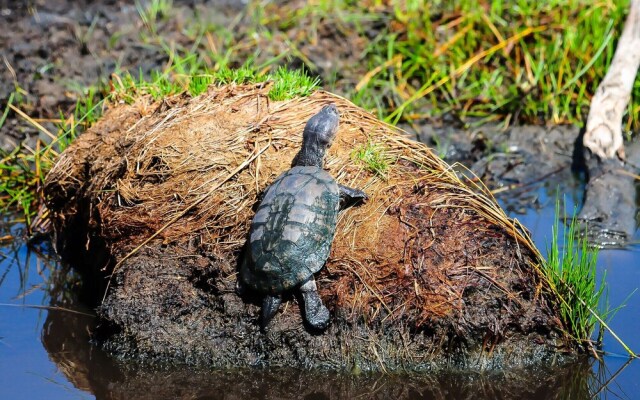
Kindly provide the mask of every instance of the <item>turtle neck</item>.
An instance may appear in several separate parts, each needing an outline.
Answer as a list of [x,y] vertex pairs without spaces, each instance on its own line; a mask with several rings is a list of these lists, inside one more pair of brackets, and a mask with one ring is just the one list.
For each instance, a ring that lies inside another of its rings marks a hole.
[[299,152],[294,159],[294,166],[315,166],[321,168],[323,167],[326,150],[321,146],[315,143],[311,144],[304,144]]

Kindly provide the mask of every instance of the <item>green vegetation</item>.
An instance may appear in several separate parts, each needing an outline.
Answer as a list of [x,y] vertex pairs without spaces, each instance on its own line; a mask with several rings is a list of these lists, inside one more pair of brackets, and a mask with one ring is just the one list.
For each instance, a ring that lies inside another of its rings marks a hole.
[[139,78],[135,79],[131,74],[126,74],[122,77],[116,76],[113,84],[114,90],[111,94],[117,97],[121,97],[130,102],[137,97],[148,94],[156,100],[172,95],[187,92],[194,97],[204,93],[210,85],[239,84],[249,84],[270,81],[274,82],[268,94],[271,100],[280,101],[298,97],[308,96],[319,87],[319,79],[310,77],[302,70],[289,70],[283,67],[278,68],[274,74],[260,73],[259,69],[248,63],[238,68],[234,69],[225,66],[216,71],[209,70],[197,71],[191,74],[176,73],[174,67],[162,72],[153,71],[149,80],[145,79],[140,72]]
[[[273,81],[269,96],[274,101],[309,95],[318,87],[320,81],[299,70],[290,71],[283,67],[278,68],[274,74],[260,73],[258,68],[248,64],[236,69],[223,67],[216,71],[203,70],[199,71],[200,66],[194,63],[195,57],[176,58],[174,65],[162,72],[154,71],[147,80],[140,71],[137,79],[130,74],[114,75],[109,93],[94,87],[89,88],[77,102],[74,114],[68,118],[61,114],[57,126],[58,130],[55,135],[26,115],[21,116],[51,139],[47,141],[38,140],[36,149],[19,147],[10,152],[0,150],[0,170],[2,174],[0,178],[0,211],[4,212],[14,208],[23,213],[28,227],[38,209],[41,199],[40,189],[48,172],[58,156],[79,134],[97,121],[101,114],[103,104],[105,100],[123,99],[129,103],[139,96],[150,95],[156,100],[168,96],[188,92],[192,97],[202,93],[212,84],[220,85],[233,83],[240,84]],[[12,94],[0,119],[0,129],[12,109],[12,103],[16,95]],[[191,75],[186,71],[195,71]]]
[[321,79],[309,77],[303,70],[296,70],[290,71],[284,67],[280,67],[276,71],[273,77],[274,85],[269,94],[270,99],[277,101],[286,100],[297,97],[305,97],[309,95],[319,87]]
[[[363,43],[352,63],[360,79],[355,89],[341,88],[347,96],[366,108],[377,110],[380,116],[393,123],[438,117],[445,113],[452,113],[466,123],[477,124],[490,121],[542,123],[548,121],[556,123],[583,123],[591,97],[611,60],[628,8],[628,0],[596,3],[584,0],[520,1],[513,2],[500,0],[411,1],[386,3],[376,1],[354,2],[343,0],[325,0],[291,10],[268,10],[260,15],[262,24],[270,28],[269,34],[275,36],[278,29],[295,30],[302,23],[309,28],[306,34],[300,32],[298,41],[290,46],[296,56],[305,42],[313,42],[324,21],[332,21],[339,33],[357,31],[357,37],[348,36],[349,43]],[[627,128],[639,128],[639,104],[629,106]],[[640,98],[640,79],[635,85],[634,98]]]
[[52,134],[44,127],[13,106],[14,94],[10,96],[5,110],[0,121],[0,128],[2,127],[10,110],[14,110],[36,128],[50,139],[46,142],[40,139],[36,143],[36,147],[18,146],[10,152],[0,149],[0,213],[17,208],[23,215],[28,227],[38,210],[38,206],[42,202],[40,189],[46,175],[59,155],[76,137],[79,130],[85,129],[98,119],[103,101],[99,99],[94,89],[89,89],[85,96],[77,102],[74,113],[68,118],[60,116],[57,135]]
[[173,6],[173,0],[152,0],[148,1],[146,7],[142,4],[140,0],[135,0],[135,6],[141,20],[145,26],[151,33],[155,34],[157,30],[157,26],[156,24],[158,20],[166,18],[170,13]]
[[[626,302],[612,310],[606,298],[606,271],[597,283],[596,265],[598,254],[598,249],[589,245],[585,226],[580,227],[574,215],[568,226],[564,225],[561,231],[559,227],[560,203],[556,200],[556,219],[552,231],[551,245],[548,251],[547,260],[543,262],[543,272],[552,289],[560,301],[558,305],[561,319],[569,335],[577,342],[582,344],[584,349],[595,354],[602,341],[603,335],[606,329],[628,353],[630,357],[637,358],[636,354],[609,328],[608,323],[619,309],[623,307]],[[593,338],[596,326],[600,326],[597,338]]]
[[352,152],[351,157],[355,162],[358,162],[364,165],[366,169],[378,175],[383,178],[385,178],[390,164],[389,158],[385,153],[384,149],[381,145],[376,144],[369,140],[366,145],[361,146],[357,148]]
[[[12,208],[19,208],[24,214],[28,223],[35,212],[36,194],[37,188],[40,182],[37,178],[37,174],[33,173],[31,163],[35,158],[23,153],[21,148],[18,147],[9,153],[0,149],[0,155],[2,158],[0,165],[1,176],[0,185],[0,202],[3,206],[3,211]],[[36,164],[35,169],[39,169],[39,165]]]
[[[562,320],[566,322],[569,334],[579,341],[587,344],[587,348],[591,347],[591,340],[595,327],[598,323],[597,316],[604,320],[608,312],[600,310],[600,302],[605,286],[605,276],[602,277],[599,286],[596,281],[596,268],[598,249],[589,246],[587,238],[580,235],[575,218],[572,218],[568,228],[564,225],[561,233],[559,226],[558,217],[553,227],[551,244],[546,261],[543,265],[548,280],[555,289],[562,301],[559,307]],[[556,202],[556,215],[559,215],[559,202]]]

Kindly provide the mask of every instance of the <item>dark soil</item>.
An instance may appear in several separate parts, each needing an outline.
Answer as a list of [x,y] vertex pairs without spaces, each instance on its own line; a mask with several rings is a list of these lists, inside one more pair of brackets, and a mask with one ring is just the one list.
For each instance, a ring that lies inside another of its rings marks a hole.
[[153,368],[141,368],[134,363],[122,363],[96,351],[84,334],[94,323],[92,318],[66,312],[49,311],[45,322],[42,341],[52,360],[75,387],[93,394],[98,399],[153,399],[186,398],[209,399],[340,399],[345,398],[392,399],[523,399],[564,398],[558,393],[569,393],[574,399],[590,398],[589,386],[593,381],[590,364],[586,362],[578,363],[569,368],[555,368],[551,365],[514,369],[503,372],[496,371],[474,372],[465,371],[431,372],[427,374],[358,374],[355,370],[339,373],[316,371],[304,371],[288,368],[261,369],[235,368],[229,370]]
[[626,144],[626,159],[623,161],[615,159],[600,161],[594,157],[587,160],[589,180],[585,190],[585,200],[578,217],[587,230],[589,236],[593,242],[603,247],[622,247],[632,240],[635,232],[640,223],[640,210],[637,206],[640,187],[638,176],[640,172],[640,142]]

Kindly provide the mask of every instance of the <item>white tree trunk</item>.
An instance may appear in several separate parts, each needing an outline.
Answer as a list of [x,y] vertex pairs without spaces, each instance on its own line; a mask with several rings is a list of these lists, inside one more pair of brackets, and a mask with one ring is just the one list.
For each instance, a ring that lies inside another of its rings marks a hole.
[[592,100],[583,141],[584,146],[601,159],[612,158],[617,154],[619,158],[624,159],[623,137],[621,128],[623,113],[629,102],[637,71],[640,66],[640,0],[632,0],[630,10],[611,65],[606,75],[600,84]]

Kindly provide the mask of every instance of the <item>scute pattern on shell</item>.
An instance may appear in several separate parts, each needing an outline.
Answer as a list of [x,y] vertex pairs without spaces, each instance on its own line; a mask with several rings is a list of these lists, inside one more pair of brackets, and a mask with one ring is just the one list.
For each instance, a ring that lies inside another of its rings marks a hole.
[[274,294],[291,289],[304,281],[322,268],[328,257],[335,232],[339,207],[339,189],[334,179],[322,169],[314,166],[297,166],[280,175],[267,190],[251,224],[248,248],[240,272],[244,283],[254,289],[265,293]]

